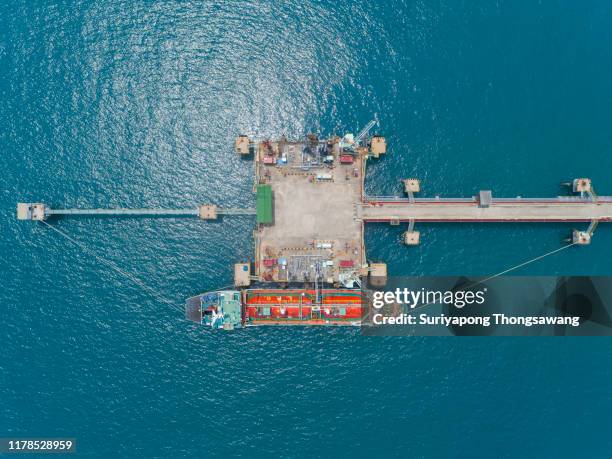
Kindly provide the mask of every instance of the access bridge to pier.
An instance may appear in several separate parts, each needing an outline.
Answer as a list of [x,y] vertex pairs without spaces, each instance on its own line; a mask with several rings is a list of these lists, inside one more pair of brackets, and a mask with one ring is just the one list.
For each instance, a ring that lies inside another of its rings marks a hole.
[[408,222],[408,228],[403,237],[405,245],[418,245],[420,241],[420,233],[414,229],[415,222],[591,222],[585,230],[573,230],[571,239],[572,243],[584,245],[590,243],[591,237],[599,222],[612,221],[612,196],[597,196],[589,178],[578,178],[562,185],[570,186],[573,195],[550,198],[493,198],[491,190],[481,190],[478,195],[470,198],[416,198],[414,194],[420,192],[420,180],[413,178],[403,180],[406,197],[392,196],[368,197],[364,195],[356,208],[356,218],[363,222],[385,222],[395,225]]
[[17,207],[17,217],[21,220],[44,220],[50,217],[57,216],[88,216],[93,217],[100,216],[153,217],[197,217],[203,220],[214,220],[221,215],[256,215],[256,208],[219,208],[214,205],[203,204],[197,207],[189,208],[54,208],[42,203],[19,203]]
[[501,198],[493,199],[484,207],[477,198],[416,198],[412,200],[404,198],[368,198],[357,207],[357,217],[366,222],[387,222],[392,223],[416,221],[427,222],[571,222],[612,221],[612,196],[598,197],[595,202],[589,198],[571,197],[543,198]]

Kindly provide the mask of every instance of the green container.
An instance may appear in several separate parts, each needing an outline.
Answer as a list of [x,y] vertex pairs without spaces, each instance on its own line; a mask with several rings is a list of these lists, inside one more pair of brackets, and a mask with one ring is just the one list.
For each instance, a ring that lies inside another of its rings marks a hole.
[[257,185],[256,198],[256,220],[258,224],[273,224],[273,199],[271,185]]

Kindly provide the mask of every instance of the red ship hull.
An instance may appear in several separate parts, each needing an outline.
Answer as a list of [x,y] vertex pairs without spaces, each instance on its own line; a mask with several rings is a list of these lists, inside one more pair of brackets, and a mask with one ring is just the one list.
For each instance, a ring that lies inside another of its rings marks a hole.
[[360,322],[364,309],[364,297],[361,290],[335,289],[321,289],[319,299],[315,290],[301,289],[250,289],[243,291],[243,319],[246,325],[356,325]]

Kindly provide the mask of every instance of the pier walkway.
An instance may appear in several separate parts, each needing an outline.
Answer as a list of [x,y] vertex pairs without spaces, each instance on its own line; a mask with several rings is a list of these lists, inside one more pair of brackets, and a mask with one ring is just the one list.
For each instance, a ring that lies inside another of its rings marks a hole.
[[[145,208],[140,208],[126,209],[128,208],[112,209],[101,208],[95,209],[84,209],[80,208],[64,209],[56,209],[46,208],[46,216],[59,215],[88,215],[93,216],[98,215],[102,216],[106,215],[111,216],[199,216],[199,208],[169,209]],[[255,215],[255,208],[216,208],[217,215]]]
[[122,208],[118,209],[102,208],[89,209],[77,208],[59,209],[45,208],[45,216],[57,216],[69,215],[92,216],[198,216],[198,208],[190,209],[166,209],[144,208],[136,208],[132,209]]
[[149,217],[197,217],[204,220],[214,220],[220,215],[256,215],[256,208],[218,208],[214,205],[206,205],[204,204],[194,208],[178,208],[174,209],[152,208],[74,208],[54,209],[42,203],[19,203],[17,209],[18,220],[44,220],[49,217],[56,216],[116,216]]
[[529,198],[493,199],[483,207],[477,198],[411,198],[378,197],[367,198],[357,206],[357,218],[365,222],[387,222],[394,223],[415,221],[430,222],[567,222],[612,221],[612,196],[600,196],[594,200],[584,197],[561,197],[549,199]]

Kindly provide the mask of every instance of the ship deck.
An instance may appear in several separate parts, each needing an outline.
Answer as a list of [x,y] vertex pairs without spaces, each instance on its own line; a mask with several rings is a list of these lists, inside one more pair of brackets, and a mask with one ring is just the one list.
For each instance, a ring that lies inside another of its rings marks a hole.
[[250,289],[243,292],[243,299],[245,323],[251,325],[355,325],[360,323],[364,312],[364,298],[361,290],[334,289],[324,289],[320,291],[303,289],[292,290],[280,289]]

